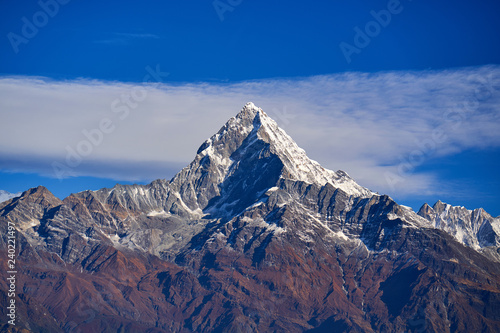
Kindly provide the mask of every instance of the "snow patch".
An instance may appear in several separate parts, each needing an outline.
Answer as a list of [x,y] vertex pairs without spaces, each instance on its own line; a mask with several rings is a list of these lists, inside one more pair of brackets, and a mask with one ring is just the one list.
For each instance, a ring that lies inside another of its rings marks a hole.
[[399,216],[393,213],[388,213],[387,216],[388,219],[391,220],[395,220],[399,218]]
[[351,239],[344,234],[346,233],[342,233],[344,232],[340,230],[336,232],[333,232],[332,230],[333,235],[338,238],[340,238],[347,241]]
[[165,210],[160,210],[162,211],[152,211],[147,214],[148,217],[167,217],[171,215],[170,213],[165,212]]

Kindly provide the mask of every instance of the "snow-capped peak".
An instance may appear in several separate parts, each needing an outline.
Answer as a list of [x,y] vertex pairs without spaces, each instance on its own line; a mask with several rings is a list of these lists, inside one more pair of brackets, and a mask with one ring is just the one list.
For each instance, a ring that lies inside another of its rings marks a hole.
[[284,166],[280,177],[323,186],[328,183],[342,190],[350,195],[366,197],[372,196],[374,193],[358,184],[342,171],[335,172],[324,168],[317,162],[308,158],[306,154],[282,128],[260,108],[249,101],[236,116],[232,118],[222,127],[220,131],[205,142],[198,151],[200,159],[207,156],[218,164],[221,175],[227,174],[233,163],[238,163],[233,154],[238,150],[238,156],[244,156],[243,151],[256,148],[252,145],[258,141],[268,143],[270,152],[278,156]]
[[500,219],[491,216],[481,208],[470,210],[462,206],[453,206],[449,204],[438,201],[431,207],[425,203],[417,213],[431,222],[433,226],[447,232],[456,238],[460,242],[477,250],[486,246],[500,246]]

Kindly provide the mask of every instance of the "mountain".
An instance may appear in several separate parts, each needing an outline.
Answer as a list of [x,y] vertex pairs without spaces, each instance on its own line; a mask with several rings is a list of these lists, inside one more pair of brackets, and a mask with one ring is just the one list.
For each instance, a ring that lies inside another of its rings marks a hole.
[[458,241],[463,244],[471,247],[480,252],[488,252],[493,255],[500,261],[500,217],[495,218],[486,212],[481,208],[473,210],[469,210],[464,207],[453,206],[439,201],[432,207],[425,203],[419,210],[418,214],[430,221],[435,228],[438,228],[450,234]]
[[[61,201],[43,187],[27,190],[19,197],[0,204],[1,258],[7,258],[8,225],[15,225],[19,253],[16,261],[18,276],[16,291],[17,329],[39,332],[369,332],[452,332],[459,331],[500,332],[500,265],[495,256],[483,249],[490,246],[478,239],[479,248],[463,243],[449,230],[443,230],[428,216],[442,215],[437,207],[419,215],[384,195],[379,195],[359,185],[344,171],[329,171],[308,158],[305,152],[259,108],[249,102],[215,134],[201,145],[192,162],[170,180],[157,180],[147,185],[118,185],[112,188],[73,194]],[[6,269],[0,271],[0,300],[3,305],[8,301]],[[0,320],[6,324],[6,307],[0,307]]]
[[21,193],[17,193],[13,194],[3,190],[0,190],[0,203],[21,195]]

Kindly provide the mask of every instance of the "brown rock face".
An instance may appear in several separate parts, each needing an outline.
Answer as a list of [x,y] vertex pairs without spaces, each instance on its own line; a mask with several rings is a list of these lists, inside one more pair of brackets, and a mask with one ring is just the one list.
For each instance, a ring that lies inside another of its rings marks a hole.
[[459,242],[455,236],[433,226],[429,221],[444,210],[423,206],[420,216],[385,196],[376,195],[358,185],[345,173],[324,170],[314,163],[256,107],[248,106],[201,146],[194,161],[170,181],[158,180],[148,185],[116,186],[112,189],[77,193],[61,201],[42,186],[0,205],[0,304],[7,304],[9,288],[7,281],[7,234],[9,222],[16,227],[17,258],[16,305],[16,327],[7,325],[6,306],[0,307],[0,330],[10,332],[448,332],[500,332],[500,263],[493,257]]

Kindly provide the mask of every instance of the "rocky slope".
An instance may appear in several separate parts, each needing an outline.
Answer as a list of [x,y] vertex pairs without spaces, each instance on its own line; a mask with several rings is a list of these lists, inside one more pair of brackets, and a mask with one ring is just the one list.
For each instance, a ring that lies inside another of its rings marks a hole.
[[[391,331],[434,332],[474,331],[495,332],[500,330],[500,315],[495,310],[500,304],[500,265],[489,256],[463,244],[436,224],[430,216],[439,215],[437,207],[420,216],[384,195],[377,195],[357,184],[344,172],[327,170],[308,158],[303,150],[260,109],[249,103],[217,133],[201,145],[193,161],[169,181],[158,180],[146,185],[118,185],[113,188],[75,193],[61,201],[41,186],[0,204],[0,229],[5,236],[8,221],[16,224],[19,246],[18,327],[36,332],[265,332],[269,331],[284,332],[387,332]],[[0,279],[0,298],[3,305],[7,299],[6,279]],[[6,237],[1,236],[0,256],[6,259]],[[0,316],[3,323],[6,317],[2,306]]]

